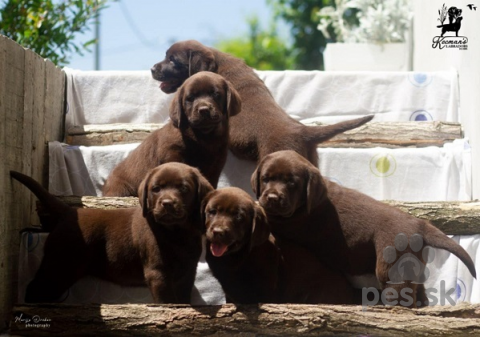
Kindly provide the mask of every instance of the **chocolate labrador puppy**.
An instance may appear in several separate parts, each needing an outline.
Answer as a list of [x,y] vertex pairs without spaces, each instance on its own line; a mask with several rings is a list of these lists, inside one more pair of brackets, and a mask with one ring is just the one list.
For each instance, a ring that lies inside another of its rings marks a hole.
[[275,101],[265,84],[243,60],[203,45],[195,40],[190,40],[175,43],[167,50],[165,59],[153,66],[151,70],[153,78],[161,82],[160,89],[166,93],[174,93],[187,78],[200,71],[207,71],[220,74],[228,80],[238,92],[242,100],[242,112],[230,120],[230,139],[229,148],[238,157],[256,161],[273,152],[281,150],[294,150],[302,155],[318,167],[317,144],[327,140],[342,132],[358,127],[371,120],[374,116],[369,116],[342,122],[327,126],[307,126],[291,118]]
[[343,187],[322,177],[318,169],[304,158],[293,151],[279,151],[265,157],[259,164],[251,179],[253,189],[266,212],[272,231],[275,236],[288,238],[303,246],[331,267],[350,275],[375,274],[383,289],[390,288],[398,292],[400,304],[414,307],[424,305],[425,295],[423,285],[426,275],[425,264],[428,259],[428,250],[423,249],[426,245],[447,250],[457,256],[468,268],[471,274],[476,278],[476,271],[473,261],[464,249],[427,221],[416,218],[354,190]]
[[227,157],[229,126],[229,117],[237,114],[241,108],[241,102],[238,94],[231,84],[219,75],[209,72],[200,72],[186,81],[180,88],[170,106],[170,115],[171,121],[162,128],[153,132],[111,172],[103,188],[103,196],[137,196],[137,191],[141,181],[148,171],[158,165],[169,162],[181,162],[198,168],[215,189]]
[[207,242],[207,252],[206,259],[213,273],[224,289],[228,301],[238,303],[325,303],[348,304],[353,302],[353,290],[344,276],[325,267],[316,258],[301,247],[284,239],[278,241],[271,235],[264,211],[245,191],[234,187],[211,191],[204,199],[202,210],[205,221]]
[[49,193],[33,179],[20,173],[11,171],[11,176],[29,188],[39,199],[56,223],[45,244],[43,261],[35,277],[28,286],[25,301],[30,302],[52,302],[56,300],[81,277],[88,274],[125,286],[148,286],[156,303],[190,303],[191,292],[194,282],[197,263],[201,253],[201,239],[203,228],[200,219],[200,207],[202,199],[213,188],[198,170],[181,163],[169,163],[157,167],[147,173],[139,189],[141,207],[110,210],[72,208]]

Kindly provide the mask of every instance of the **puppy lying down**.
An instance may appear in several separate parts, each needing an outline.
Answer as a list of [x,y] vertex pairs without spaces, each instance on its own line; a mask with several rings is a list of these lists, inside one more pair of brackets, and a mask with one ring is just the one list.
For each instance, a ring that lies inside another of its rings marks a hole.
[[427,221],[416,218],[354,190],[343,187],[322,177],[318,169],[307,160],[293,151],[280,151],[266,156],[259,164],[251,179],[252,187],[260,203],[264,207],[273,234],[278,237],[288,238],[304,247],[331,268],[350,276],[369,274],[375,274],[379,283],[384,290],[388,288],[390,297],[396,297],[396,303],[413,307],[428,304],[428,299],[423,284],[427,277],[425,267],[428,257],[426,246],[447,250],[457,256],[467,267],[472,275],[476,278],[476,271],[472,259],[464,249]]

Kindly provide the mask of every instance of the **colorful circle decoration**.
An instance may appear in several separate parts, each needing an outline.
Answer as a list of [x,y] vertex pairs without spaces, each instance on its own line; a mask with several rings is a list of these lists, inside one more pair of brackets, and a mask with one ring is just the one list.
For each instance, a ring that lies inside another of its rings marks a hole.
[[457,278],[456,288],[455,290],[456,298],[456,302],[459,303],[464,301],[466,296],[466,287],[464,282],[459,278]]
[[418,110],[414,112],[411,115],[409,120],[412,121],[432,121],[433,119],[432,115],[427,111],[425,110]]
[[424,73],[418,73],[412,72],[408,74],[408,78],[411,84],[418,87],[425,87],[429,85],[432,81],[433,80],[433,76],[432,74]]
[[397,164],[395,158],[389,154],[385,154],[381,153],[383,154],[378,154],[373,157],[370,162],[370,166],[371,172],[375,175],[379,177],[387,177],[393,175],[396,169]]

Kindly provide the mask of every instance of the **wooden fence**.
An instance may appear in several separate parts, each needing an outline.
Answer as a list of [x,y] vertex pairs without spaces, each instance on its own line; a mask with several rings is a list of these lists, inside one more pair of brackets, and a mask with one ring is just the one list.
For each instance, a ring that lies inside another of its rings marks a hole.
[[5,327],[17,295],[17,277],[20,235],[20,229],[38,222],[38,218],[34,212],[35,202],[32,193],[10,180],[9,170],[19,171],[33,177],[47,186],[48,182],[48,141],[62,140],[63,132],[65,85],[65,73],[51,62],[43,59],[32,51],[25,49],[10,39],[0,35],[0,204],[0,331]]

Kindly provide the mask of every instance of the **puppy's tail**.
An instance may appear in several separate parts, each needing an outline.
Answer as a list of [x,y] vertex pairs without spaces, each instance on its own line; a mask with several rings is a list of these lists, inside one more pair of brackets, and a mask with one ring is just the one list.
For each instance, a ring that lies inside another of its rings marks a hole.
[[51,194],[36,181],[30,177],[18,172],[14,171],[10,171],[10,176],[24,185],[39,199],[49,212],[53,214],[61,214],[69,210],[70,208],[69,206]]
[[308,141],[315,143],[320,143],[325,141],[339,134],[344,132],[358,127],[372,120],[375,115],[371,115],[363,117],[349,120],[330,125],[312,126],[307,126],[305,129],[305,135]]
[[460,259],[467,267],[473,277],[476,278],[476,272],[475,265],[472,259],[468,253],[458,244],[455,241],[448,237],[441,231],[429,223],[425,228],[425,234],[423,238],[426,244],[432,247],[446,250],[452,253]]

